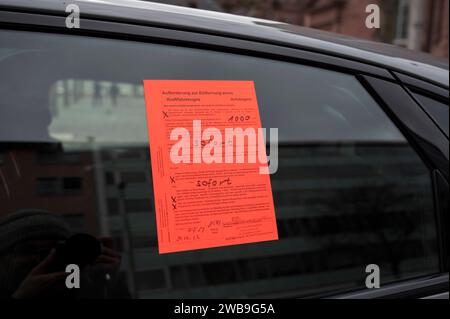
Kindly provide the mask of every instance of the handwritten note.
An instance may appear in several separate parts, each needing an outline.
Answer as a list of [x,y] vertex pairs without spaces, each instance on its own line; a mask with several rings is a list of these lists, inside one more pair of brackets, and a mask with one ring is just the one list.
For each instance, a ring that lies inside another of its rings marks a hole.
[[[144,86],[147,114],[156,215],[159,252],[165,253],[274,240],[278,239],[273,199],[269,175],[260,174],[261,163],[248,160],[256,157],[254,145],[258,140],[248,138],[243,148],[226,148],[238,143],[234,140],[226,137],[225,130],[239,128],[245,131],[249,128],[257,131],[261,124],[254,85],[251,81],[144,80]],[[222,133],[220,138],[211,133]]]

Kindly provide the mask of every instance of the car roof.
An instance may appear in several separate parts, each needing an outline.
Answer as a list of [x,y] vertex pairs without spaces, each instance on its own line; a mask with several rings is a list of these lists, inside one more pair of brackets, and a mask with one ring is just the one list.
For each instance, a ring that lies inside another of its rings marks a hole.
[[224,13],[142,1],[128,0],[74,0],[69,2],[65,0],[0,0],[0,8],[12,10],[19,10],[37,12],[47,12],[60,15],[68,15],[65,11],[67,5],[73,3],[79,5],[81,18],[86,17],[130,23],[156,25],[186,30],[223,35],[244,39],[254,40],[318,52],[381,66],[418,77],[438,84],[445,87],[449,87],[448,60],[434,58],[430,55],[411,51],[395,46],[359,39],[299,26],[273,21]]

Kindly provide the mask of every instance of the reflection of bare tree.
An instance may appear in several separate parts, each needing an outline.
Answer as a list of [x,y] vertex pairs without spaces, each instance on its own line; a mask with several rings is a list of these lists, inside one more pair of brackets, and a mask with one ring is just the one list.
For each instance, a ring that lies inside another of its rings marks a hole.
[[[357,187],[340,190],[337,196],[325,204],[336,214],[337,225],[335,234],[339,237],[325,243],[326,249],[330,251],[342,249],[343,244],[349,249],[348,245],[361,248],[358,252],[362,261],[368,263],[387,263],[391,265],[393,274],[397,277],[401,276],[399,267],[409,243],[412,241],[411,236],[417,228],[421,226],[417,218],[419,212],[411,199],[412,195],[400,193],[398,185],[390,184],[385,186],[365,187]],[[355,242],[355,234],[357,234],[358,242]]]

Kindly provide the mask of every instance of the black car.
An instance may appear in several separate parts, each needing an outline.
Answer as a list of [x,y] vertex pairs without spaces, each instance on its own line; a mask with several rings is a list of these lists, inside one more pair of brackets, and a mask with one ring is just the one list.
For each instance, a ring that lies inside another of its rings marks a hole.
[[[101,239],[103,260],[91,266],[96,275],[91,278],[88,289],[81,289],[79,296],[97,298],[234,298],[249,297],[404,298],[448,298],[449,98],[449,62],[394,47],[271,21],[138,1],[70,1],[80,8],[80,28],[67,28],[66,1],[0,0],[0,294],[2,298],[50,295],[61,292],[26,288],[32,274],[47,274],[51,269],[37,268],[53,248],[62,246],[73,233],[86,233]],[[275,241],[158,255],[146,116],[142,83],[143,79],[254,80],[263,127],[279,128],[279,169],[271,178],[279,238]],[[379,266],[381,288],[366,288],[367,265]]]

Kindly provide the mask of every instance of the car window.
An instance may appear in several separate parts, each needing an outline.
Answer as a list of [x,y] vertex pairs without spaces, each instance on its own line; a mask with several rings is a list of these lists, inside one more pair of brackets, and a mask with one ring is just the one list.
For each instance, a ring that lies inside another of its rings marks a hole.
[[445,103],[438,101],[438,100],[419,93],[414,93],[414,96],[425,110],[445,133],[448,138],[449,136],[449,105]]
[[[354,76],[304,65],[228,53],[165,45],[75,36],[0,30],[0,204],[0,288],[3,294],[10,294],[39,260],[35,250],[18,249],[24,242],[39,245],[42,238],[66,238],[68,234],[81,231],[109,239],[112,249],[123,254],[119,270],[113,273],[114,281],[108,287],[108,296],[149,298],[174,297],[178,298],[303,296],[365,288],[366,266],[374,263],[380,267],[382,284],[439,272],[433,197],[429,171],[401,133]],[[271,178],[279,237],[277,241],[207,249],[162,255],[158,254],[151,171],[145,107],[142,84],[146,79],[254,80],[263,128],[279,128],[279,169]],[[101,281],[91,288],[95,294],[105,282]],[[44,241],[47,251],[54,244]],[[58,224],[52,217],[62,217]]]

